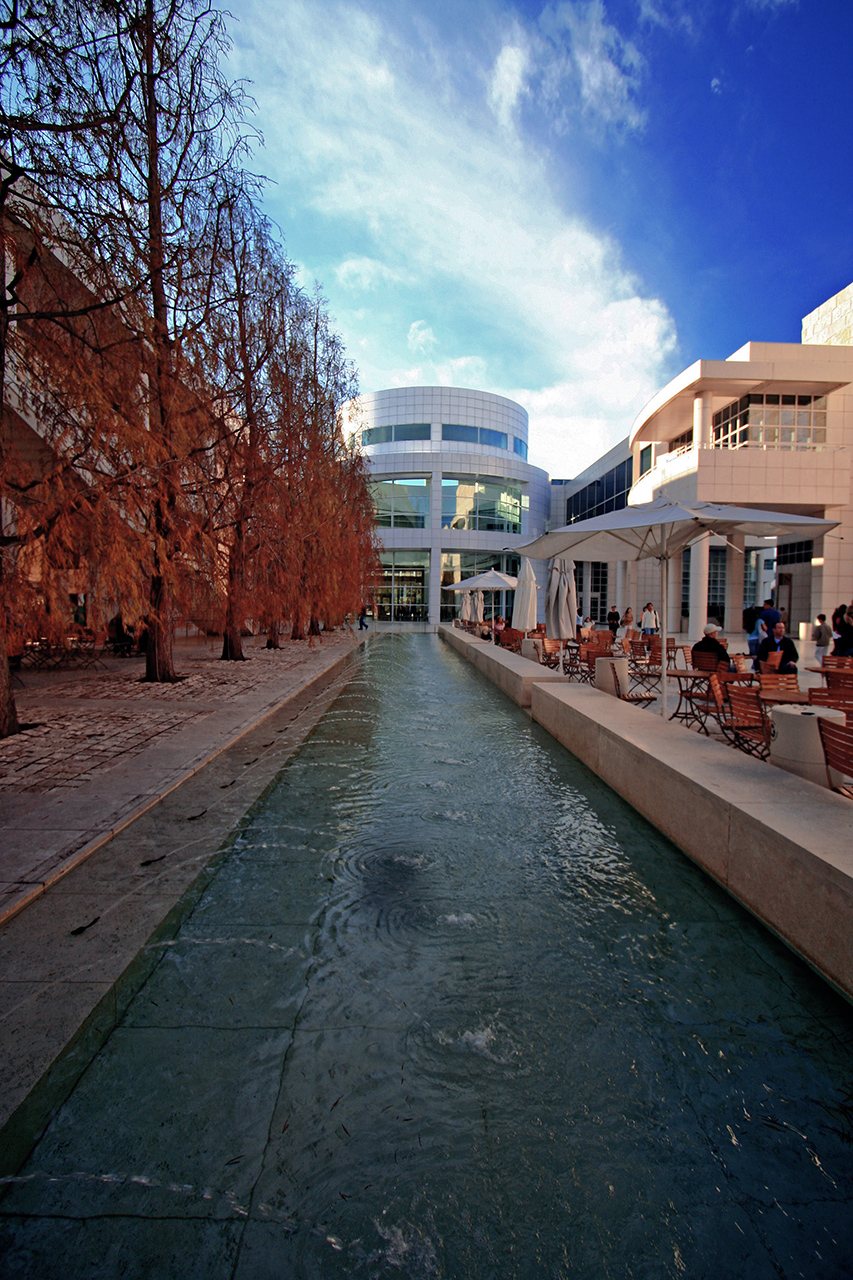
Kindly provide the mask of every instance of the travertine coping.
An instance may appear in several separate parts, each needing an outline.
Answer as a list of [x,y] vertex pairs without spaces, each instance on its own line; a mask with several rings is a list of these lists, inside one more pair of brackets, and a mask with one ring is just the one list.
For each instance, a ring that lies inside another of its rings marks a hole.
[[640,709],[624,705],[594,689],[573,684],[559,689],[538,684],[533,687],[531,716],[652,823],[848,998],[853,999],[853,852],[850,845],[853,805],[843,797]]
[[482,640],[452,626],[439,626],[438,633],[449,645],[466,658],[518,705],[526,708],[531,706],[532,687],[537,683],[544,683],[549,685],[569,683],[569,678],[489,642]]

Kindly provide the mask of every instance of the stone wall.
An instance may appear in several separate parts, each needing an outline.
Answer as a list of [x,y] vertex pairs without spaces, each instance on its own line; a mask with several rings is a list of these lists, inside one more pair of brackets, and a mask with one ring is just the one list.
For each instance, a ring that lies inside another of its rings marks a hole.
[[827,300],[802,319],[802,344],[837,345],[853,346],[853,282],[846,288]]

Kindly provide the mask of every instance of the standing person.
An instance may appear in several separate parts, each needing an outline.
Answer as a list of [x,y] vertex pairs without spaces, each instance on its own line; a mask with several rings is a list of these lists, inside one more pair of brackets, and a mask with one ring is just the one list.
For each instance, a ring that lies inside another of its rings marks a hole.
[[645,606],[641,616],[640,627],[643,634],[647,636],[654,634],[659,630],[659,617],[651,602],[648,602]]
[[611,631],[613,640],[615,641],[620,624],[620,614],[615,604],[612,604],[610,610],[607,615],[607,623]]
[[367,625],[366,616],[367,613],[366,606],[363,605],[360,611],[359,618],[359,630],[364,630],[368,629]]
[[849,656],[853,651],[853,616],[849,611],[838,617],[834,630],[835,642],[833,650],[833,656]]
[[626,609],[621,620],[621,625],[627,629],[633,630],[635,625],[633,612],[630,604]]
[[760,616],[767,629],[768,637],[772,632],[775,624],[781,620],[781,613],[773,604],[772,600],[769,599],[764,601],[764,607]]
[[824,657],[833,639],[832,629],[827,622],[825,614],[821,613],[817,615],[817,622],[812,629],[812,639],[816,646],[815,651],[815,658],[817,665],[822,666]]
[[780,619],[773,628],[772,634],[763,641],[758,650],[758,658],[759,662],[768,660],[770,653],[782,650],[782,660],[777,670],[782,673],[797,673],[798,652],[792,640],[785,633],[784,624]]

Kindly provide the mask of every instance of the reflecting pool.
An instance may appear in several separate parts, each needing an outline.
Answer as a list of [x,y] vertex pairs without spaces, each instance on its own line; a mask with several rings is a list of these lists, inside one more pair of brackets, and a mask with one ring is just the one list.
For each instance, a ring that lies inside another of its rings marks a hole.
[[853,1011],[651,827],[434,636],[388,636],[377,642],[314,733],[245,821],[230,853],[111,1038],[86,1071],[0,1203],[4,1276],[265,1278],[392,1277],[502,1278],[699,1277],[850,1277],[853,1260]]

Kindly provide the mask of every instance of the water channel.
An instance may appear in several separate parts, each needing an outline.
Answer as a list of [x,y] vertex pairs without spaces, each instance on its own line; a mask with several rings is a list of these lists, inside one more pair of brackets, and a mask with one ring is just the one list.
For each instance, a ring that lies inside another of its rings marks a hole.
[[129,1009],[0,1200],[0,1256],[5,1277],[185,1277],[298,1280],[341,1276],[483,1278],[718,1277],[849,1277],[853,1265],[853,1011],[641,818],[434,636],[388,636],[376,642],[315,731],[243,824],[220,869]]

